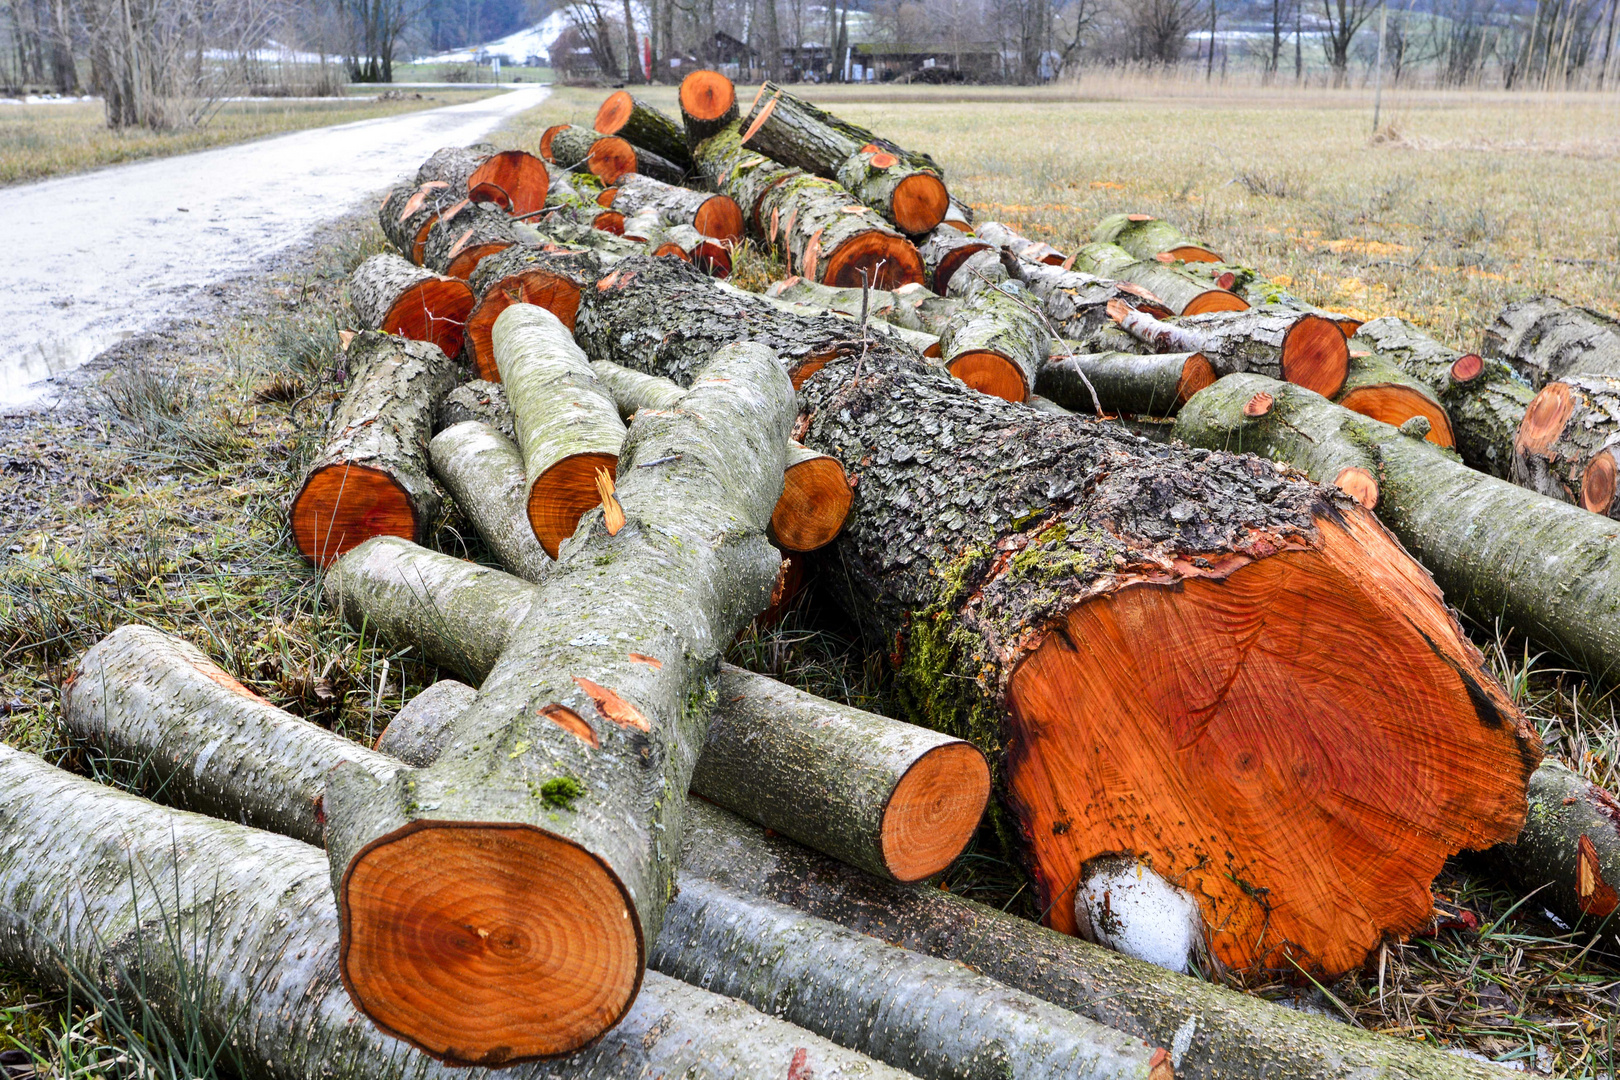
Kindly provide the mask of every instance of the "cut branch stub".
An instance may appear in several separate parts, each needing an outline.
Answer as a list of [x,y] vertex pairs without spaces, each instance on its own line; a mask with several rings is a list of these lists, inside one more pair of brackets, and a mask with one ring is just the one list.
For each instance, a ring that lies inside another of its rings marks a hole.
[[369,258],[352,273],[349,288],[351,303],[363,327],[437,345],[449,358],[459,356],[463,344],[466,322],[473,306],[473,294],[465,280],[434,274],[387,251]]
[[602,503],[595,476],[600,468],[614,475],[626,431],[613,400],[595,380],[588,361],[560,320],[546,309],[528,304],[513,304],[496,320],[492,333],[493,351],[512,413],[526,474],[528,519],[545,553],[555,559],[561,543],[573,535],[583,513]]
[[347,347],[350,383],[331,425],[332,434],[310,467],[291,506],[290,525],[295,544],[305,559],[323,566],[372,536],[390,535],[419,540],[440,506],[431,478],[427,450],[437,404],[455,384],[455,367],[436,345],[365,331],[356,336]]
[[551,178],[544,161],[521,150],[507,150],[489,157],[468,179],[468,194],[475,201],[494,201],[488,198],[480,200],[477,190],[480,185],[487,185],[504,196],[499,202],[507,213],[520,216],[532,214],[546,205],[551,186]]

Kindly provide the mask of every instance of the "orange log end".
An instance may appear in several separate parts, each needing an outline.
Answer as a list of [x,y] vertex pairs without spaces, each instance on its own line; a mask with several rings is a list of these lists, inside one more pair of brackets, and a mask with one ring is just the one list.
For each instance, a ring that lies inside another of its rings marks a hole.
[[544,207],[550,183],[550,178],[544,161],[522,150],[508,150],[494,155],[483,163],[469,178],[469,190],[475,192],[482,186],[505,194],[505,209],[515,215],[528,215]]
[[902,231],[911,235],[919,235],[930,231],[942,221],[949,206],[949,196],[944,182],[932,173],[918,172],[904,179],[895,188],[891,202],[891,209],[895,223]]
[[990,772],[983,754],[970,744],[959,742],[938,746],[915,761],[892,792],[882,818],[881,841],[885,866],[898,881],[918,881],[943,871],[961,854],[980,822],[990,794]]
[[583,453],[569,456],[554,464],[536,479],[529,492],[528,517],[537,538],[548,555],[555,559],[560,545],[574,534],[581,516],[602,502],[596,479],[597,470],[605,470],[611,478],[616,472],[617,456],[601,453]]
[[1574,401],[1569,386],[1561,381],[1547,384],[1534,398],[1525,413],[1515,439],[1515,447],[1520,452],[1534,454],[1546,454],[1561,436],[1574,408]]
[[1341,470],[1335,479],[1335,485],[1368,510],[1376,509],[1379,493],[1379,486],[1373,475],[1367,470],[1358,466],[1351,466]]
[[460,354],[464,339],[466,322],[474,303],[472,291],[463,279],[432,278],[412,287],[398,297],[383,320],[381,331],[416,340],[432,342],[453,359]]
[[1451,366],[1449,373],[1452,380],[1460,384],[1465,384],[1477,378],[1483,373],[1484,367],[1483,360],[1479,355],[1470,353],[1459,357]]
[[740,243],[743,237],[744,225],[742,212],[737,203],[727,195],[716,195],[707,199],[697,210],[692,223],[697,232],[705,236],[729,243]]
[[1342,396],[1337,403],[1350,410],[1398,427],[1414,416],[1423,416],[1429,420],[1431,426],[1426,440],[1441,447],[1452,448],[1455,444],[1455,437],[1448,415],[1444,409],[1413,388],[1397,384],[1376,384],[1359,387]]
[[419,538],[419,523],[408,495],[393,477],[378,468],[336,462],[312,472],[294,500],[290,516],[293,539],[301,555],[314,565],[325,566],[360,544],[376,536],[396,536],[414,541]]
[[770,524],[772,537],[778,546],[790,552],[809,552],[823,547],[838,535],[847,517],[853,499],[848,479],[841,465],[833,457],[817,456],[792,465],[785,471],[783,491],[773,511]]
[[1280,362],[1283,379],[1329,398],[1335,397],[1343,387],[1348,373],[1349,351],[1346,338],[1332,320],[1314,315],[1305,315],[1295,322],[1284,337]]
[[594,128],[597,132],[606,135],[616,135],[633,114],[634,102],[628,91],[621,90],[610,94],[600,107],[595,117]]
[[1616,488],[1616,468],[1615,451],[1613,447],[1606,447],[1589,461],[1583,473],[1580,501],[1584,509],[1608,516],[1613,505]]
[[872,288],[891,290],[907,284],[925,282],[925,272],[921,258],[915,247],[905,238],[875,229],[849,238],[831,252],[825,253],[820,265],[822,283],[838,287],[861,287],[863,283],[861,271],[865,270]]
[[730,79],[717,72],[709,70],[698,70],[687,75],[682,81],[679,92],[679,103],[683,112],[699,120],[717,120],[726,114],[735,104],[735,89]]
[[501,382],[493,351],[491,336],[494,323],[502,311],[514,303],[534,304],[551,312],[572,332],[580,303],[580,290],[572,281],[541,269],[531,269],[504,279],[492,285],[471,312],[467,320],[466,337],[474,369],[480,379],[491,382]]
[[1194,353],[1184,363],[1182,373],[1177,385],[1177,393],[1178,401],[1183,404],[1199,391],[1213,384],[1218,377],[1213,367],[1202,354]]
[[1194,297],[1185,307],[1180,314],[1191,316],[1210,312],[1246,310],[1251,306],[1236,294],[1224,289],[1215,288],[1206,291]]
[[970,387],[982,393],[1009,401],[1022,402],[1028,398],[1028,389],[1022,372],[1014,362],[997,353],[986,351],[973,351],[958,356],[947,365],[950,373]]
[[607,185],[615,184],[622,176],[637,170],[637,154],[635,148],[625,140],[616,136],[610,136],[596,141],[592,146],[587,161],[590,172]]

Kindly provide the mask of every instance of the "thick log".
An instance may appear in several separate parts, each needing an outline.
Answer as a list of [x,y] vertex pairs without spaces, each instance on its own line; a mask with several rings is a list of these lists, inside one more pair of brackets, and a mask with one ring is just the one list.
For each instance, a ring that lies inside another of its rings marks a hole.
[[459,356],[463,344],[465,325],[475,299],[465,280],[431,273],[394,254],[385,252],[368,258],[350,275],[349,298],[362,327],[437,345],[449,358]]
[[529,216],[547,205],[553,185],[551,174],[544,161],[522,150],[512,149],[493,154],[467,180],[467,195],[475,202],[492,203],[511,215]]
[[945,291],[945,297],[953,299],[964,299],[983,287],[997,285],[1009,279],[1010,275],[1005,264],[1006,260],[1001,249],[987,248],[966,258],[951,277]]
[[1243,298],[1227,289],[1219,287],[1182,267],[1153,260],[1138,260],[1116,245],[1091,243],[1081,248],[1072,260],[1072,268],[1102,277],[1132,283],[1148,291],[1174,314],[1190,316],[1218,312],[1245,311],[1251,306]]
[[1572,305],[1553,296],[1536,296],[1507,305],[1485,333],[1481,352],[1486,356],[1507,362],[1537,391],[1548,382],[1579,374],[1620,375],[1620,321],[1589,308]]
[[620,90],[608,96],[599,108],[592,127],[599,133],[622,138],[633,146],[644,148],[684,169],[690,169],[692,163],[685,131],[677,121],[648,103],[634,97],[628,91]]
[[430,226],[422,251],[422,265],[437,273],[467,280],[481,260],[519,243],[519,236],[509,215],[490,205],[468,201],[460,205],[447,208]]
[[331,422],[327,442],[311,464],[290,507],[290,527],[295,545],[304,558],[322,567],[372,536],[391,535],[420,540],[439,509],[439,498],[431,480],[427,448],[438,403],[456,383],[455,367],[437,346],[364,330],[352,340],[345,354],[350,376],[347,390]]
[[1224,263],[1224,258],[1207,247],[1189,240],[1177,227],[1166,221],[1139,214],[1116,214],[1103,218],[1093,231],[1092,242],[1116,245],[1138,260],[1153,260],[1166,255],[1169,260],[1190,263]]
[[1573,927],[1600,924],[1620,909],[1620,799],[1557,762],[1546,761],[1532,777],[1529,786],[1529,808],[1524,828],[1516,841],[1493,848],[1493,853],[1522,891],[1536,891],[1533,903],[1548,907]]
[[627,431],[613,400],[596,381],[589,363],[561,321],[545,308],[525,304],[509,306],[495,322],[492,334],[493,351],[511,410],[525,474],[524,488],[528,520],[545,554],[556,559],[560,545],[575,533],[580,517],[603,501],[596,484],[599,470],[614,477]]
[[924,280],[925,272],[914,245],[865,206],[855,202],[851,193],[833,181],[803,173],[787,176],[767,189],[757,207],[766,240],[782,248],[789,270],[825,284],[847,287],[868,286],[887,289]]
[[[1177,417],[1176,436],[1192,444],[1253,452],[1288,462],[1318,480],[1355,490],[1364,505],[1375,506],[1379,515],[1461,609],[1484,626],[1502,622],[1603,679],[1620,672],[1620,615],[1612,607],[1620,577],[1611,555],[1613,526],[1603,519],[1462,465],[1433,445],[1301,391],[1279,391],[1271,380],[1245,375],[1224,379],[1195,397]],[[1242,409],[1259,392],[1272,396],[1272,410],[1249,417]]]
[[734,85],[726,76],[710,70],[696,70],[685,76],[680,85],[678,99],[688,144],[694,147],[738,121],[738,110]]
[[1056,352],[1041,361],[1034,386],[1039,395],[1072,412],[1089,413],[1098,410],[1108,413],[1147,416],[1173,416],[1190,397],[1215,381],[1217,373],[1199,352],[1148,355],[1120,352],[1089,354]]
[[1350,410],[1398,427],[1415,417],[1422,417],[1429,425],[1427,439],[1440,447],[1451,448],[1456,445],[1456,439],[1447,411],[1427,385],[1409,373],[1395,359],[1353,348],[1349,353],[1346,381],[1341,390],[1332,400]]
[[440,406],[434,429],[440,432],[459,423],[474,421],[485,424],[510,441],[515,440],[516,436],[509,406],[499,383],[475,379],[459,386],[446,395]]
[[538,539],[528,516],[530,486],[523,458],[515,442],[489,425],[473,420],[447,427],[432,439],[429,449],[435,474],[459,505],[489,549],[503,565],[526,580],[539,581],[553,562]]
[[625,238],[643,244],[644,250],[656,257],[671,256],[693,264],[706,273],[719,278],[728,277],[731,267],[730,245],[702,235],[689,224],[666,224],[655,207],[647,206],[623,221],[622,230]]
[[834,181],[907,235],[927,234],[942,222],[949,205],[949,195],[937,167],[916,168],[869,138],[859,139],[822,110],[769,82],[761,88],[758,107],[751,112],[742,135],[743,146],[783,164]]
[[[724,646],[767,603],[781,559],[763,535],[777,496],[792,411],[792,388],[769,349],[741,344],[718,351],[677,410],[641,414],[625,442],[617,494],[628,523],[611,536],[598,518],[576,535],[538,592],[492,599],[479,583],[512,578],[465,564],[437,565],[433,591],[449,586],[425,623],[409,616],[407,639],[464,656],[484,644],[461,621],[468,616],[515,625],[480,684],[480,695],[454,726],[447,751],[428,769],[403,771],[385,784],[360,767],[336,769],[326,780],[327,845],[343,926],[342,975],[355,1000],[378,1024],[452,1061],[493,1065],[576,1050],[615,1024],[633,1001],[673,883],[673,861],[686,789],[704,733],[703,681]],[[355,550],[327,575],[328,596],[353,623],[365,618],[386,635],[395,609],[415,611],[416,593],[430,590],[426,569],[368,592],[372,565],[394,566],[396,549],[378,542]],[[473,941],[468,923],[490,931]]]
[[1397,318],[1375,319],[1357,328],[1350,347],[1373,351],[1397,364],[1429,389],[1448,412],[1455,439],[1455,447],[1465,463],[1476,469],[1504,479],[1511,477],[1515,437],[1533,395],[1526,382],[1504,362],[1450,349]]
[[693,147],[694,166],[716,190],[728,195],[737,203],[747,229],[755,236],[765,237],[759,208],[764,196],[772,186],[794,176],[802,175],[802,171],[777,164],[762,155],[742,147],[740,125],[733,120]]
[[419,186],[404,185],[393,189],[379,210],[379,223],[383,233],[399,254],[417,265],[421,264],[428,232],[444,210],[460,205],[467,198],[465,194],[458,195],[443,181],[431,181]]
[[765,295],[796,304],[819,308],[859,320],[864,305],[869,320],[881,320],[897,327],[937,338],[960,306],[959,301],[937,295],[920,284],[909,284],[894,290],[835,288],[795,276],[772,284]]
[[1046,320],[1034,298],[1017,283],[979,289],[965,301],[941,332],[941,359],[952,375],[978,391],[1011,401],[1024,401],[1035,389],[1036,373],[1050,354],[1052,341]]
[[1049,244],[1032,240],[1004,224],[997,222],[983,222],[974,227],[974,235],[980,240],[998,249],[1007,251],[1017,258],[1053,266],[1067,266],[1068,258]]
[[477,170],[495,151],[493,146],[486,142],[462,147],[443,147],[429,156],[418,169],[415,179],[416,186],[437,182],[443,183],[456,200],[468,197],[470,189],[470,179]]
[[443,750],[456,719],[471,705],[477,694],[477,689],[452,679],[442,679],[427,687],[405,704],[379,735],[372,750],[397,759],[410,766],[422,769],[432,764]]
[[471,364],[480,379],[496,382],[500,377],[491,342],[492,328],[502,312],[515,303],[536,304],[554,313],[571,331],[577,314],[582,290],[604,275],[606,263],[614,257],[610,254],[550,247],[535,248],[520,245],[509,248],[482,261],[469,280],[477,302],[468,317],[466,338]]
[[928,286],[941,296],[948,295],[949,287],[954,274],[971,257],[989,249],[990,245],[945,223],[935,228],[917,246],[928,276]]
[[1328,397],[1336,396],[1345,385],[1349,366],[1349,349],[1344,335],[1332,322],[1313,315],[1272,308],[1259,308],[1238,312],[1219,312],[1165,321],[1117,302],[1108,311],[1126,332],[1158,352],[1199,352],[1220,376],[1247,371],[1294,383]]
[[[934,159],[925,153],[907,150],[867,129],[818,108],[796,97],[790,104],[795,111],[811,116],[819,127],[818,135],[822,138],[856,146],[872,145],[897,157],[911,170],[929,171],[943,178],[945,172]],[[762,85],[754,98],[747,118],[750,123],[757,119],[762,108],[780,93],[784,97],[789,96],[778,84],[767,82]],[[811,149],[803,148],[800,152],[809,153]]]
[[741,211],[735,201],[727,195],[701,192],[664,183],[653,178],[632,173],[618,179],[610,205],[616,211],[628,217],[644,209],[653,208],[664,223],[690,225],[700,234],[727,243],[742,241],[744,224]]
[[1172,313],[1148,291],[1140,286],[1029,260],[1017,259],[1006,264],[1011,276],[1025,285],[1041,300],[1045,313],[1060,337],[1082,344],[1084,352],[1132,351],[1133,341],[1120,330],[1108,310],[1112,302],[1156,316],[1167,317]]
[[1526,410],[1515,439],[1512,481],[1548,497],[1574,504],[1592,512],[1615,518],[1620,509],[1615,500],[1617,464],[1620,459],[1620,377],[1597,375],[1572,375],[1545,383]]
[[[433,1061],[364,1021],[331,973],[338,961],[339,929],[321,851],[294,839],[170,809],[66,773],[7,746],[0,751],[0,964],[44,986],[84,994],[86,982],[121,1004],[131,1018],[146,1018],[201,1037],[200,1051],[251,1080],[453,1080],[470,1074]],[[779,1080],[797,1067],[801,1076],[901,1080],[907,1075],[742,1004],[650,972],[633,1009],[595,1045],[562,1059],[500,1072],[508,1080],[620,1080],[633,1076],[681,1076],[704,1080]]]
[[548,130],[549,142],[542,143],[542,154],[550,154],[545,159],[565,169],[577,170],[582,167],[606,185],[616,184],[625,174],[640,173],[671,184],[679,184],[686,177],[686,169],[650,150],[635,146],[623,138],[605,135],[573,124]]

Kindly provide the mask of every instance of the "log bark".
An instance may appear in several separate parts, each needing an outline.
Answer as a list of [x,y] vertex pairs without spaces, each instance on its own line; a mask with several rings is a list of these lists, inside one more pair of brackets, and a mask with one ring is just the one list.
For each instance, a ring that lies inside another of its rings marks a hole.
[[694,147],[738,121],[738,110],[734,85],[725,76],[711,70],[696,70],[684,77],[679,88],[678,99],[688,144]]
[[[1245,375],[1223,380],[1194,398],[1178,415],[1176,435],[1192,444],[1253,452],[1289,462],[1323,483],[1336,482],[1348,469],[1362,472],[1346,478],[1420,562],[1432,572],[1442,589],[1465,613],[1487,626],[1499,620],[1603,680],[1620,670],[1620,614],[1612,610],[1620,575],[1609,557],[1612,526],[1603,519],[1459,464],[1437,447],[1305,393],[1278,390],[1272,381]],[[1258,392],[1274,398],[1272,412],[1258,417],[1242,416],[1242,407]]]
[[736,202],[743,216],[745,227],[755,236],[763,238],[764,232],[760,215],[760,203],[769,188],[793,176],[802,175],[802,171],[777,164],[762,155],[742,147],[740,124],[734,119],[693,146],[694,167],[718,191],[728,195]]
[[416,186],[437,182],[443,182],[456,199],[465,198],[469,195],[471,175],[495,152],[493,146],[486,142],[462,147],[447,147],[439,149],[427,158],[419,168],[415,178]]
[[1346,381],[1341,390],[1332,400],[1350,410],[1398,427],[1415,417],[1422,417],[1429,425],[1427,440],[1445,448],[1453,448],[1457,442],[1447,411],[1428,386],[1407,372],[1395,359],[1353,348],[1349,353]]
[[1344,387],[1349,365],[1349,349],[1344,336],[1331,321],[1283,309],[1258,308],[1239,312],[1221,312],[1166,321],[1118,303],[1110,311],[1127,333],[1160,352],[1199,352],[1220,376],[1249,371],[1292,383],[1332,398]]
[[548,205],[553,187],[551,174],[543,160],[522,150],[512,149],[493,154],[467,179],[467,194],[473,201],[493,203],[510,215],[528,216]]
[[1092,242],[1116,245],[1138,260],[1153,260],[1167,255],[1170,260],[1191,263],[1224,263],[1224,258],[1204,245],[1189,240],[1177,227],[1166,221],[1139,214],[1116,214],[1103,218],[1093,231]]
[[477,301],[468,318],[466,338],[471,364],[480,379],[497,383],[501,377],[494,356],[491,336],[494,323],[509,306],[517,303],[536,304],[554,313],[571,331],[577,314],[582,290],[604,276],[607,265],[617,257],[612,253],[562,249],[555,245],[536,248],[520,245],[509,248],[482,261],[469,280]]
[[372,748],[378,753],[387,755],[415,768],[427,768],[442,751],[457,718],[471,705],[477,694],[477,689],[452,679],[441,679],[426,688],[405,704],[379,735]]
[[468,201],[460,205],[447,208],[430,226],[423,248],[422,265],[436,273],[464,279],[468,279],[481,260],[518,243],[519,237],[508,214],[491,206]]
[[1041,361],[1034,388],[1043,397],[1068,410],[1084,414],[1100,409],[1107,413],[1149,416],[1173,416],[1195,393],[1214,382],[1217,377],[1209,362],[1198,352],[1148,355],[1119,352],[1084,354],[1056,352]]
[[400,186],[392,191],[379,210],[379,223],[385,236],[400,255],[419,265],[423,260],[425,244],[430,229],[443,211],[466,200],[466,194],[457,195],[444,181],[431,181],[421,186]]
[[730,246],[699,234],[691,225],[679,224],[671,225],[664,222],[655,208],[648,206],[625,220],[622,227],[625,238],[641,243],[646,252],[656,257],[671,256],[693,264],[706,273],[719,278],[729,277],[731,265]]
[[941,359],[953,376],[980,392],[1019,403],[1035,391],[1036,373],[1050,354],[1052,341],[1045,318],[1031,295],[1018,284],[979,289],[963,303],[941,333]]
[[1352,347],[1372,351],[1394,362],[1428,388],[1445,408],[1452,425],[1456,448],[1465,463],[1476,469],[1504,479],[1511,477],[1516,433],[1534,394],[1527,385],[1506,363],[1449,349],[1402,321],[1393,317],[1373,320],[1359,327],[1352,340]]
[[513,305],[496,320],[492,335],[493,349],[511,411],[525,475],[524,489],[528,521],[545,554],[555,559],[561,544],[574,534],[582,515],[603,501],[597,487],[598,470],[614,477],[627,430],[612,399],[596,381],[589,363],[561,321],[546,309],[532,305]]
[[[947,323],[960,307],[960,301],[940,296],[917,284],[906,285],[894,290],[867,290],[831,287],[796,276],[772,284],[765,295],[796,304],[819,308],[858,320],[864,303],[869,320],[879,320],[904,329],[938,338]],[[912,339],[921,351],[925,347],[919,339]]]
[[1020,259],[1007,263],[1011,276],[1025,285],[1041,300],[1045,313],[1060,337],[1082,344],[1082,352],[1131,351],[1132,343],[1109,315],[1109,304],[1115,302],[1151,315],[1167,317],[1172,313],[1141,287],[1047,264]]
[[788,176],[768,188],[758,203],[758,215],[767,241],[781,248],[790,271],[829,285],[847,287],[869,286],[888,289],[923,280],[926,275],[914,245],[836,182],[802,173]]
[[[408,637],[453,656],[478,650],[479,639],[452,628],[466,615],[515,622],[470,709],[456,721],[447,751],[428,769],[403,771],[385,784],[360,767],[335,769],[326,786],[327,846],[343,927],[342,975],[357,1003],[380,1025],[451,1061],[492,1065],[563,1053],[587,1044],[618,1021],[633,1001],[670,892],[683,805],[669,794],[685,791],[704,734],[704,679],[723,647],[767,603],[780,561],[763,534],[777,496],[792,411],[792,388],[769,349],[741,344],[717,352],[676,411],[640,415],[623,448],[618,497],[629,523],[611,536],[597,518],[569,544],[539,592],[492,600],[478,583],[512,579],[465,564],[435,568],[450,590],[428,620],[410,620]],[[380,542],[357,549],[330,571],[325,584],[333,604],[356,624],[361,610],[386,634],[392,608],[409,608],[430,585],[422,574],[367,592],[368,569],[398,550]],[[467,923],[490,932],[473,939]]]
[[691,168],[690,149],[685,132],[678,122],[655,107],[622,90],[609,95],[597,111],[593,126],[598,133],[622,138],[634,146],[645,148],[684,169]]
[[536,536],[527,512],[529,485],[522,455],[514,441],[486,424],[470,420],[443,429],[428,445],[434,471],[495,557],[511,571],[533,582],[543,578],[552,561]]
[[511,442],[517,438],[510,411],[500,384],[476,379],[459,386],[446,395],[440,407],[434,429],[439,432],[460,423],[471,421],[484,423]]
[[[1213,955],[1228,966],[1289,968],[1282,953],[1329,974],[1354,968],[1385,937],[1428,925],[1430,880],[1452,850],[1485,846],[1517,830],[1535,738],[1456,627],[1433,584],[1371,516],[1257,460],[1145,445],[1114,426],[1052,416],[974,393],[914,357],[854,353],[831,361],[799,386],[806,445],[836,457],[857,480],[855,505],[831,564],[868,639],[890,643],[906,713],[989,749],[1031,854],[1040,903],[1055,926],[1073,931],[1072,890],[1089,858],[1130,850],[1168,880],[1195,882]],[[694,325],[687,311],[638,276],[614,288],[581,340],[588,353],[680,380],[677,357],[643,346]],[[1245,604],[1265,604],[1266,616],[1243,621],[1277,648],[1237,648],[1227,621]],[[1367,683],[1366,671],[1414,672],[1398,696]],[[1354,799],[1288,777],[1347,776]],[[1165,744],[1198,747],[1196,779],[1183,774]],[[1281,719],[1251,736],[1236,718],[1251,707]],[[1370,849],[1344,840],[1366,828],[1381,838]],[[1261,598],[1285,583],[1290,600],[1282,607]],[[1262,761],[1275,788],[1249,780]],[[1180,719],[1195,712],[1209,721],[1183,731]],[[1211,707],[1205,687],[1233,687]],[[1314,733],[1307,743],[1282,734],[1298,726]],[[1199,821],[1185,837],[1166,820]],[[1431,791],[1456,804],[1437,813]],[[1380,751],[1365,762],[1357,747],[1377,744]],[[724,328],[741,337],[749,328],[726,319]],[[1130,773],[1128,791],[1111,778]]]
[[455,367],[437,346],[364,330],[351,341],[346,353],[350,384],[332,420],[325,445],[310,466],[290,507],[290,527],[297,550],[310,562],[324,566],[370,537],[387,534],[420,540],[439,509],[439,499],[430,476],[427,448],[438,403],[456,383]]
[[971,257],[989,249],[990,245],[947,224],[942,224],[930,232],[918,245],[919,254],[924,263],[929,287],[942,296],[947,296],[953,275]]
[[739,243],[743,237],[743,217],[737,203],[727,195],[701,192],[668,184],[639,174],[628,174],[618,180],[611,203],[612,208],[628,217],[646,208],[653,208],[665,224],[683,224],[692,226],[700,234],[728,243]]
[[[340,941],[322,852],[297,840],[165,808],[64,772],[6,746],[0,749],[0,963],[41,985],[67,990],[73,967],[137,1018],[148,1009],[174,1032],[198,1030],[208,1050],[249,1080],[447,1080],[494,1075],[443,1066],[364,1022],[333,975]],[[632,1076],[676,1075],[705,1080],[779,1080],[798,1064],[802,1076],[902,1080],[907,1075],[731,1000],[650,972],[635,1005],[618,1026],[590,1048],[556,1061],[535,1063],[498,1074],[511,1080],[619,1080]]]
[[757,107],[751,112],[742,135],[742,146],[783,164],[834,181],[903,232],[914,236],[928,233],[943,221],[949,205],[949,194],[937,167],[916,167],[868,138],[860,139],[822,110],[769,82],[762,87]]
[[1589,308],[1572,305],[1553,296],[1537,296],[1507,305],[1485,333],[1482,348],[1483,355],[1509,363],[1536,391],[1549,382],[1580,373],[1620,376],[1620,321]]
[[1532,776],[1529,786],[1529,808],[1524,829],[1516,841],[1493,849],[1493,854],[1523,892],[1538,890],[1532,903],[1546,906],[1572,926],[1589,927],[1609,919],[1620,906],[1620,799],[1557,762],[1547,761]]
[[1512,481],[1541,494],[1611,518],[1620,516],[1620,505],[1615,498],[1617,467],[1620,463],[1620,377],[1597,375],[1572,375],[1546,383],[1528,406],[1515,438]]
[[1017,258],[1053,266],[1066,266],[1068,258],[1049,244],[1032,240],[1020,234],[1007,225],[997,222],[983,222],[974,227],[973,233],[976,238],[998,249],[1007,251]]
[[462,350],[466,321],[475,299],[465,280],[433,274],[392,253],[382,253],[366,259],[352,274],[349,285],[350,302],[362,327],[437,345],[449,357],[457,357]]
[[1085,246],[1077,252],[1070,265],[1075,269],[1102,277],[1131,283],[1146,290],[1174,314],[1191,316],[1217,312],[1245,311],[1251,306],[1241,297],[1175,265],[1150,260],[1137,260],[1117,245],[1092,243]]
[[680,184],[686,176],[686,169],[650,150],[635,146],[623,138],[605,135],[573,124],[549,131],[550,141],[542,146],[543,153],[550,153],[545,159],[565,169],[577,170],[582,166],[606,185],[615,184],[628,173],[640,173],[671,184]]

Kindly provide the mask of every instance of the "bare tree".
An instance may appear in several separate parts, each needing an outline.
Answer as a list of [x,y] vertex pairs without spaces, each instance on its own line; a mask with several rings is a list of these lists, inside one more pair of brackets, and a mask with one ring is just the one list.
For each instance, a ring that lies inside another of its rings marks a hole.
[[1333,83],[1336,88],[1347,85],[1350,50],[1356,34],[1384,0],[1322,0],[1327,25],[1321,34],[1323,48],[1333,73]]

